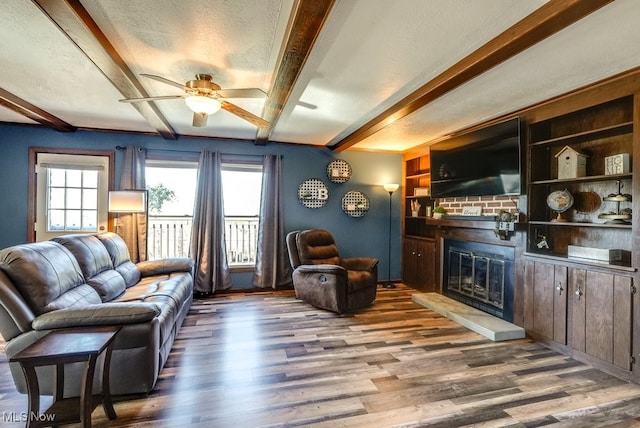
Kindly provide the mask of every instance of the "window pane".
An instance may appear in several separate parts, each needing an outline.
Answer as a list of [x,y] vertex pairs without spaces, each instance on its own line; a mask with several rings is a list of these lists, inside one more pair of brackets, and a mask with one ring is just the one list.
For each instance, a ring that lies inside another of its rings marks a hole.
[[65,176],[66,178],[65,170],[61,169],[49,169],[49,186],[64,187],[65,185]]
[[66,194],[66,209],[78,209],[82,208],[81,189],[77,189],[73,188],[69,189],[68,187]]
[[81,182],[82,176],[82,170],[77,170],[73,169],[75,170],[66,170],[66,175],[67,173],[66,179],[66,183],[67,187],[81,187],[82,181]]
[[223,170],[222,175],[225,216],[255,216],[259,215],[261,191],[262,179],[262,171],[233,171]]
[[65,205],[65,188],[51,188],[49,191],[49,208],[54,209],[64,209]]
[[98,186],[98,171],[92,170],[90,171],[83,171],[83,187],[86,188],[97,188]]
[[48,218],[48,231],[64,231],[64,215],[65,214],[64,210],[50,210]]
[[97,210],[82,210],[82,229],[86,231],[97,231]]
[[93,209],[93,210],[97,209],[97,189],[85,189],[81,191],[83,196],[82,199],[82,208],[85,209]]
[[66,215],[65,230],[73,230],[71,231],[81,230],[81,210],[67,210]]

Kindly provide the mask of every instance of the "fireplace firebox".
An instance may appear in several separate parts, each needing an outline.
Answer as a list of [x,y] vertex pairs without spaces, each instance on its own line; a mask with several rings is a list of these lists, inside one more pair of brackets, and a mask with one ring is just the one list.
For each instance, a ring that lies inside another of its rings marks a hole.
[[513,311],[515,272],[514,268],[515,250],[511,247],[483,243],[452,240],[444,240],[443,293],[449,297],[510,322],[513,322]]

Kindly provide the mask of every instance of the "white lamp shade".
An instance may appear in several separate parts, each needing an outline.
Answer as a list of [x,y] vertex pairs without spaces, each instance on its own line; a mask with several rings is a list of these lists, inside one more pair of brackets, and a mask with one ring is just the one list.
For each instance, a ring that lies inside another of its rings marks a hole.
[[399,184],[393,183],[389,183],[387,184],[383,184],[384,190],[390,193],[396,192],[395,191],[399,188]]
[[146,212],[146,206],[147,190],[125,190],[123,191],[110,191],[109,194],[108,208],[109,212],[122,213],[142,213]]
[[194,95],[192,96],[188,96],[185,98],[185,102],[190,109],[195,113],[205,114],[209,115],[214,113],[221,109],[221,103],[216,99],[204,96]]

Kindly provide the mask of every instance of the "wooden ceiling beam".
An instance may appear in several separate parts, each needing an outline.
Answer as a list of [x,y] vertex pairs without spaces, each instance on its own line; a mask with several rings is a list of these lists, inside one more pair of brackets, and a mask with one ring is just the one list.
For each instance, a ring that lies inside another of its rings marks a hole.
[[473,52],[427,83],[363,125],[338,142],[330,142],[327,147],[337,152],[343,151],[362,141],[398,120],[420,109],[438,98],[534,45],[569,26],[593,12],[612,2],[614,0],[551,0],[532,13]]
[[[149,96],[147,92],[87,11],[78,0],[32,0],[40,9],[97,67],[125,98],[140,98]],[[144,102],[132,104],[149,124],[165,139],[174,140],[179,137],[162,114],[152,102]]]
[[268,141],[306,61],[336,0],[298,0],[294,6],[294,12],[288,26],[288,36],[280,56],[272,86],[264,108],[262,117],[270,123],[269,127],[258,129],[256,144],[263,145]]
[[44,110],[36,106],[8,91],[0,87],[0,105],[1,105],[44,126],[63,132],[74,132],[78,129],[73,126]]

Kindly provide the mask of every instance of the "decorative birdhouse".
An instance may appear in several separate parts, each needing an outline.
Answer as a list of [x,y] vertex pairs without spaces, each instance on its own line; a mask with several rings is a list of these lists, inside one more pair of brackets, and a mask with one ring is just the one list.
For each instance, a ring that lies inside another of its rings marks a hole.
[[558,171],[558,179],[567,179],[587,176],[586,175],[586,161],[588,156],[575,150],[569,146],[564,146],[556,155]]

